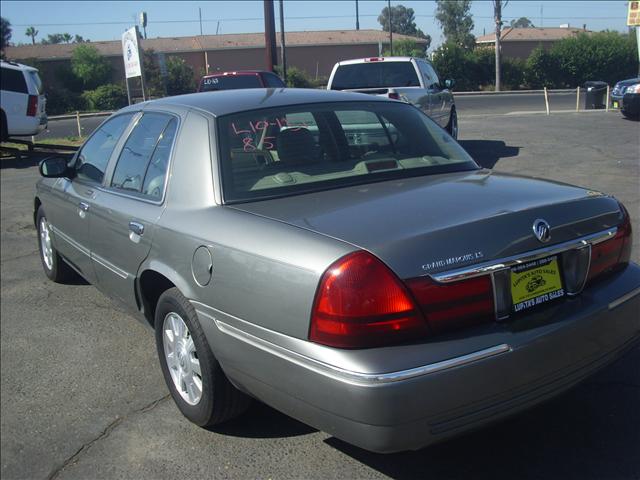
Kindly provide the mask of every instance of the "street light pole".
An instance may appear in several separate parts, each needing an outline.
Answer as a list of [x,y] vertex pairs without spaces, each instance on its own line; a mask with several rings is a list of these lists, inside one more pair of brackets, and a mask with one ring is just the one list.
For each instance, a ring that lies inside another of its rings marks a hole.
[[355,0],[356,14],[356,30],[359,30],[360,26],[359,25],[359,15],[358,4],[358,0]]
[[266,70],[273,72],[274,70],[274,65],[277,65],[276,36],[275,38],[275,24],[273,0],[264,0],[264,10],[265,32],[265,50]]

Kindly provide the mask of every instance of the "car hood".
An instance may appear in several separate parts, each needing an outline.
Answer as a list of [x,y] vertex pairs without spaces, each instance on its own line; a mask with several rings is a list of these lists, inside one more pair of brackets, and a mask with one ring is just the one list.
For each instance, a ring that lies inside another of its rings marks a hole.
[[628,86],[640,83],[640,78],[632,78],[634,79],[629,79],[620,81],[615,85],[617,86]]
[[[622,220],[617,200],[603,194],[560,183],[498,173],[488,170],[478,170],[382,182],[235,205],[230,207],[309,230],[341,240],[371,252],[383,260],[403,279],[431,273],[436,273],[508,256],[571,240],[615,226]],[[544,245],[533,235],[533,223],[538,219],[545,219],[551,226],[551,240]]]

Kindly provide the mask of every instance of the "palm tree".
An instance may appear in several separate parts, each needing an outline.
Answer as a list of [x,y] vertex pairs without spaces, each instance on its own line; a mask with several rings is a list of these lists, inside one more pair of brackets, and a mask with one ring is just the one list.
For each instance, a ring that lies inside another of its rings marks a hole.
[[32,39],[32,43],[35,44],[35,37],[38,35],[39,31],[37,30],[32,26],[31,26],[26,29],[25,34],[26,36],[30,36]]
[[73,38],[69,33],[63,33],[62,36],[63,41],[66,43],[70,43]]

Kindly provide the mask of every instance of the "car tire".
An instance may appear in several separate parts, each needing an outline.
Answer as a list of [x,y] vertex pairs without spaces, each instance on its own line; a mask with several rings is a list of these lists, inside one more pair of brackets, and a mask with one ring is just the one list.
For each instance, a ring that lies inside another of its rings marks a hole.
[[193,423],[203,427],[209,427],[228,421],[244,412],[250,404],[250,398],[233,386],[226,376],[212,352],[193,307],[177,288],[172,288],[165,291],[158,300],[155,315],[155,329],[156,345],[163,375],[172,397],[182,414]]
[[459,132],[457,113],[454,107],[451,111],[450,118],[448,123],[445,129],[453,138],[457,140],[458,136],[458,130]]
[[0,120],[1,124],[0,129],[0,142],[4,142],[8,140],[8,128],[7,119],[6,115],[4,111],[0,111]]
[[620,110],[624,117],[634,120],[639,120],[640,118],[640,113],[631,113],[624,110]]
[[51,227],[47,220],[43,207],[39,206],[36,217],[36,225],[38,237],[38,242],[40,258],[44,271],[47,277],[54,282],[59,283],[66,283],[77,275],[73,269],[66,263],[58,253],[53,244],[51,237]]

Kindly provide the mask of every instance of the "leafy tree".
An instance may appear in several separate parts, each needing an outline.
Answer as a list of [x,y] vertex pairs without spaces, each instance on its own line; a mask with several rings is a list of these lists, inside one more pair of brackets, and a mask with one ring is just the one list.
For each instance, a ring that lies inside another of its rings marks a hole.
[[180,57],[168,57],[166,62],[167,68],[167,95],[177,95],[187,93],[191,93],[195,91],[194,73],[192,68]]
[[53,33],[55,34],[48,34],[46,39],[42,39],[41,42],[43,44],[59,44],[64,42],[64,38],[63,34],[57,33]]
[[62,36],[63,41],[66,43],[70,43],[73,38],[69,33],[63,33]]
[[[391,7],[391,22],[392,32],[407,35],[418,37],[427,40],[426,48],[428,48],[431,42],[431,37],[418,28],[415,21],[415,14],[413,9],[399,4],[399,5]],[[383,31],[389,31],[389,7],[384,7],[381,13],[378,17],[378,22],[381,24]]]
[[436,18],[442,28],[447,43],[453,43],[468,49],[473,48],[475,42],[475,38],[472,34],[474,23],[470,12],[471,4],[471,0],[436,0]]
[[31,37],[32,39],[32,44],[36,45],[35,44],[35,37],[38,35],[39,31],[37,30],[32,26],[31,26],[27,28],[25,32],[25,35]]
[[557,86],[560,82],[559,75],[559,68],[557,60],[549,51],[541,46],[537,46],[531,53],[525,63],[525,81],[531,88],[538,89],[545,87],[550,88]]
[[108,60],[101,56],[95,47],[88,45],[80,45],[73,50],[71,61],[72,71],[82,82],[85,90],[90,90],[108,82],[111,76],[111,65]]
[[[405,56],[419,58],[426,58],[426,46],[421,45],[414,41],[409,39],[403,39],[393,43],[393,52],[395,56]],[[386,50],[383,52],[383,56],[390,56],[391,53],[390,50]]]
[[148,95],[148,96],[156,98],[165,96],[166,94],[164,82],[157,59],[157,55],[153,49],[145,49],[143,52],[143,62],[145,78],[145,85]]
[[10,24],[9,20],[3,17],[0,17],[0,50],[4,51],[5,47],[9,45],[9,42],[11,38],[12,34],[11,24]]
[[517,19],[518,20],[512,19],[510,22],[510,26],[513,28],[535,28],[535,26],[532,22],[531,20],[526,17],[521,17]]
[[83,37],[77,34],[74,36],[73,43],[81,43],[90,42],[89,38],[85,40]]

